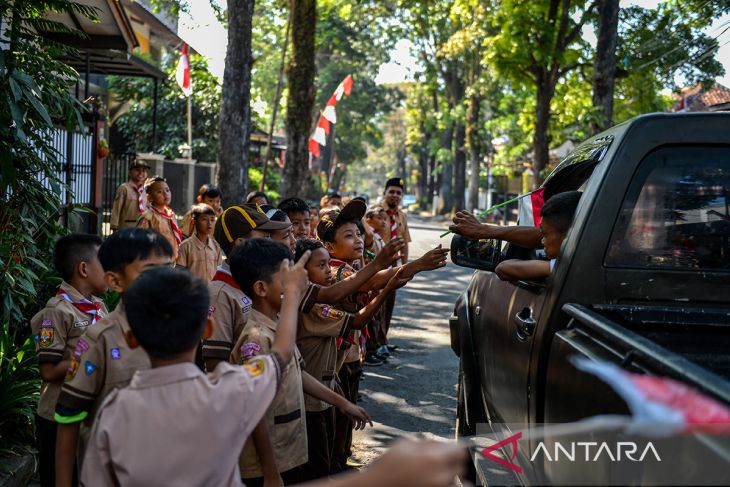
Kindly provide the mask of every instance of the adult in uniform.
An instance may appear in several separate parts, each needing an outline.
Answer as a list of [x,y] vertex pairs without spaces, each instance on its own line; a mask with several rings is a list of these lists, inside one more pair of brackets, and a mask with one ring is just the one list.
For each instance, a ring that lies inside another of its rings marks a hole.
[[129,164],[128,181],[119,186],[116,192],[111,215],[110,226],[113,231],[136,226],[138,218],[146,210],[146,194],[144,188],[144,184],[147,178],[150,167],[144,162],[140,160],[134,160]]

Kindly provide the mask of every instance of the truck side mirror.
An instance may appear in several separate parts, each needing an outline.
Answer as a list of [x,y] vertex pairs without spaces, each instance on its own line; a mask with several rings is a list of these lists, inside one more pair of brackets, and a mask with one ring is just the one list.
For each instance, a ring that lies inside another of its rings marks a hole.
[[451,257],[453,262],[457,265],[470,268],[493,272],[501,260],[501,250],[502,244],[501,240],[492,239],[480,240],[474,240],[468,239],[460,235],[454,235],[451,242]]

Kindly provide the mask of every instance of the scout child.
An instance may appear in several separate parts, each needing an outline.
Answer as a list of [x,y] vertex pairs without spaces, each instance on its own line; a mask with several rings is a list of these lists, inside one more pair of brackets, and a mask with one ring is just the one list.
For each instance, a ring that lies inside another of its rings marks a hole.
[[268,198],[266,194],[262,191],[251,191],[247,196],[246,203],[254,205],[264,205],[269,204]]
[[141,228],[148,228],[160,233],[169,241],[173,251],[173,260],[177,259],[179,246],[182,241],[182,233],[177,224],[177,219],[175,214],[169,206],[171,199],[171,193],[168,185],[165,179],[158,176],[147,179],[145,186],[145,190],[148,196],[148,207],[143,214],[139,216],[137,226]]
[[540,229],[542,234],[542,242],[548,261],[540,260],[524,260],[512,259],[504,261],[497,266],[495,272],[500,279],[509,281],[520,280],[532,280],[548,278],[552,272],[563,241],[571,225],[581,197],[581,191],[569,191],[554,195],[546,201],[541,211]]
[[373,239],[373,245],[368,249],[376,254],[384,247],[385,242],[382,236],[389,231],[387,214],[385,210],[382,206],[373,206],[366,211],[365,218],[366,224],[372,229]]
[[56,243],[53,258],[54,267],[63,280],[55,296],[49,299],[45,307],[34,316],[30,322],[35,342],[41,379],[41,390],[36,419],[36,434],[39,457],[39,470],[41,486],[54,486],[55,470],[56,423],[54,416],[56,402],[78,341],[84,330],[98,322],[108,313],[101,300],[93,296],[107,291],[103,269],[97,255],[102,241],[97,235],[72,234],[60,238]]
[[[405,285],[411,279],[401,279],[399,274],[395,274],[380,294],[355,314],[350,314],[328,305],[316,303],[308,313],[300,313],[297,338],[297,346],[301,353],[304,362],[303,369],[329,389],[334,390],[338,342],[347,337],[352,329],[361,329],[370,322],[374,315],[379,310],[388,294],[398,287]],[[307,394],[305,398],[306,419],[309,461],[301,467],[301,480],[306,481],[328,476],[330,471],[330,461],[332,445],[334,438],[334,410],[330,405]],[[296,263],[307,251],[311,252],[306,266],[310,282],[322,286],[328,286],[332,280],[329,254],[320,241],[312,239],[298,240],[295,258]]]
[[122,229],[136,226],[138,218],[146,209],[146,194],[144,189],[144,185],[147,178],[149,166],[141,160],[134,160],[129,164],[128,181],[119,186],[116,192],[111,213],[110,226],[112,231],[117,231]]
[[292,224],[292,229],[295,239],[298,240],[309,238],[310,230],[311,215],[309,205],[303,200],[299,198],[293,197],[283,200],[278,206],[278,208],[286,213]]
[[[210,285],[211,302],[210,313],[216,324],[213,334],[202,342],[202,354],[207,372],[213,371],[220,361],[228,361],[234,344],[244,327],[251,307],[251,301],[240,289],[231,276],[228,264],[224,262],[217,270]],[[259,206],[246,204],[227,208],[216,222],[214,236],[224,253],[229,256],[237,244],[249,239],[270,237],[270,232],[290,228],[290,223],[269,220]],[[313,285],[308,291],[308,295],[316,295],[316,301],[333,304],[355,291],[377,272],[387,267],[398,254],[403,243],[397,239],[391,245],[386,247],[372,264],[364,268],[360,275],[344,280],[343,284],[322,288]]]
[[[251,308],[251,300],[246,296],[232,277],[228,263],[224,262],[218,266],[209,287],[211,300],[210,313],[216,325],[211,335],[202,341],[202,357],[207,371],[212,372],[221,361],[228,362],[233,345],[242,331]],[[289,223],[270,221],[258,206],[246,204],[227,208],[216,221],[213,233],[215,239],[226,256],[230,256],[235,246],[248,239],[269,238],[272,231],[282,230],[290,227]]]
[[309,209],[310,215],[310,225],[309,236],[312,238],[316,238],[316,231],[317,225],[319,221],[319,215],[320,209],[316,206],[310,205]]
[[[223,210],[221,206],[222,193],[218,187],[214,185],[205,183],[199,188],[197,197],[196,198],[196,204],[206,204],[210,206],[214,209],[216,217],[219,217]],[[193,210],[194,206],[184,215],[182,222],[179,226],[183,234],[186,238],[192,236],[195,231],[193,219]]]
[[[103,401],[112,390],[126,386],[136,371],[150,368],[149,360],[141,350],[129,348],[124,337],[128,328],[123,297],[116,309],[94,326],[88,328],[77,342],[57,403],[54,418],[59,423],[56,447],[56,485],[60,487],[70,486],[78,448],[79,458],[83,458],[86,441],[78,442],[80,425],[83,420],[85,428],[91,427],[96,412]],[[168,241],[160,234],[147,229],[129,228],[118,232],[106,239],[99,249],[99,259],[104,270],[104,276],[107,287],[122,294],[141,273],[153,267],[172,265],[172,249]],[[89,430],[84,428],[82,437],[86,436]],[[169,288],[164,291],[173,294]]]
[[[281,479],[288,485],[300,481],[296,467],[307,461],[307,446],[303,396],[305,392],[338,407],[361,428],[370,420],[366,412],[326,387],[317,380],[301,370],[301,356],[295,347],[293,358],[283,367],[280,386],[267,412],[265,426],[270,434],[270,442],[253,437],[255,442],[247,442],[241,457],[241,474],[247,486],[261,485],[271,472],[281,472]],[[278,319],[282,304],[282,292],[286,275],[281,272],[281,260],[292,258],[292,254],[284,244],[266,239],[254,239],[244,243],[234,250],[230,262],[232,274],[243,290],[252,299],[253,307],[248,321],[232,352],[233,363],[244,364],[261,353],[268,353],[276,339]],[[314,296],[308,293],[308,299],[301,300],[300,309],[306,313],[314,304]],[[270,452],[260,451],[263,447],[274,450]]]
[[206,204],[199,204],[194,206],[191,212],[195,230],[192,236],[182,242],[179,249],[179,253],[176,265],[187,269],[195,275],[209,282],[213,277],[218,266],[223,263],[223,254],[219,244],[212,236],[216,219],[215,209]]
[[[126,336],[131,346],[141,347],[149,357],[152,369],[137,372],[128,387],[114,391],[101,408],[94,426],[82,473],[82,484],[104,487],[118,485],[217,485],[240,486],[238,454],[253,426],[264,414],[280,386],[282,367],[293,358],[297,305],[306,286],[305,257],[296,265],[283,264],[280,268],[284,293],[277,334],[269,354],[259,355],[241,368],[226,364],[210,375],[203,374],[192,362],[198,342],[214,325],[207,316],[208,298],[205,284],[184,271],[164,268],[151,270],[140,277],[126,293],[130,331]],[[452,443],[401,440],[360,474],[310,484],[310,487],[362,487],[372,485],[388,487],[444,487],[452,485],[466,459],[466,451]],[[169,293],[167,289],[178,289],[179,293]],[[192,422],[180,418],[198,418]]]
[[282,243],[288,246],[293,254],[295,250],[296,242],[293,232],[292,224],[288,216],[285,212],[270,205],[261,205],[261,208],[269,219],[273,221],[284,222],[289,224],[288,228],[271,232],[271,239]]
[[[361,230],[363,217],[366,211],[366,204],[359,200],[353,200],[341,210],[337,209],[323,211],[317,230],[318,237],[324,244],[331,256],[331,271],[336,281],[357,275],[355,267],[361,263],[364,247]],[[353,402],[356,401],[362,369],[360,362],[359,332],[353,331],[348,340],[352,346],[338,358],[339,371],[338,378],[346,398]],[[332,469],[333,473],[345,470],[347,459],[351,453],[352,429],[349,419],[337,413],[335,427],[336,437],[332,460]],[[377,273],[362,286],[357,293],[337,305],[346,312],[355,313],[366,303],[367,292],[381,290],[398,270],[397,266]],[[405,278],[413,277],[416,273],[445,266],[448,251],[439,245],[416,260],[402,266],[401,276]],[[391,241],[401,241],[396,236]]]

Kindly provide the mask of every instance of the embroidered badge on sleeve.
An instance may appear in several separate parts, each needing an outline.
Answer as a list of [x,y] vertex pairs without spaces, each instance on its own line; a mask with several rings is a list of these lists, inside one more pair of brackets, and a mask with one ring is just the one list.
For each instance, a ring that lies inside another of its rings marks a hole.
[[40,348],[47,348],[51,346],[53,342],[54,336],[54,332],[53,325],[51,320],[43,320],[40,327],[39,344]]
[[252,342],[245,342],[240,348],[242,360],[245,361],[255,356],[260,352],[262,348],[258,343]]
[[91,375],[97,370],[97,366],[93,363],[91,361],[87,360],[85,363],[85,372],[87,376]]
[[74,378],[78,370],[81,360],[83,353],[89,349],[88,343],[83,339],[79,339],[76,346],[74,351],[66,373],[65,381],[69,381]]
[[344,318],[345,312],[341,310],[334,308],[330,306],[322,306],[320,313],[324,317],[339,321]]
[[112,360],[120,360],[121,358],[121,353],[119,348],[111,348],[110,351],[110,356]]
[[242,366],[250,373],[253,378],[260,375],[264,372],[265,368],[265,360],[261,358],[254,358],[256,359],[251,359],[247,361]]

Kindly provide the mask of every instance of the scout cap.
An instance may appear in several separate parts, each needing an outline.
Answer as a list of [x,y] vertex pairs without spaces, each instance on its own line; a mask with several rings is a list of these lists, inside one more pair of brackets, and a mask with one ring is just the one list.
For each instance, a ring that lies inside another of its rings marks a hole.
[[402,178],[392,178],[387,181],[385,185],[385,189],[392,186],[399,187],[402,189],[404,188],[404,183]]
[[285,229],[290,227],[291,223],[272,221],[268,218],[258,205],[252,204],[245,204],[238,206],[233,206],[226,209],[216,221],[214,232],[214,237],[226,253],[230,251],[232,244],[239,238],[244,237],[254,229],[268,231]]
[[136,159],[132,161],[131,161],[129,165],[129,170],[142,167],[147,168],[148,170],[152,168],[145,162],[142,160]]
[[340,210],[336,208],[323,211],[320,216],[320,220],[317,226],[317,237],[321,240],[329,229],[337,227],[338,221],[361,221],[368,207],[363,200],[352,200]]

